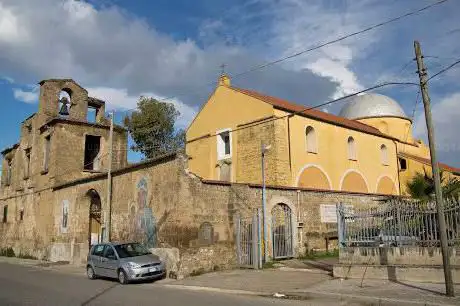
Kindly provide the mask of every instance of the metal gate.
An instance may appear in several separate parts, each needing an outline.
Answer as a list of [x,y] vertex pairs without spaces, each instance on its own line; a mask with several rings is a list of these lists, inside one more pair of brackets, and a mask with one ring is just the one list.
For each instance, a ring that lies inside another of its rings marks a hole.
[[273,253],[273,259],[279,259],[293,257],[293,242],[292,219],[292,213],[290,208],[285,204],[277,204],[272,210],[272,231]]
[[241,267],[259,269],[257,268],[261,268],[261,263],[260,240],[261,235],[260,230],[260,217],[259,211],[256,211],[252,217],[243,218],[237,214],[236,219],[236,237],[237,255],[238,265]]

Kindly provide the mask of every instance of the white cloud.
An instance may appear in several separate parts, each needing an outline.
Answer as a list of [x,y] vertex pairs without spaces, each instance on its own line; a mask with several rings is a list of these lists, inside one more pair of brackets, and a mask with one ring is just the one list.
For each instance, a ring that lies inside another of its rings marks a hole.
[[[231,72],[238,72],[260,63],[260,59],[263,54],[255,53],[246,46],[229,45],[217,36],[213,38],[213,43],[202,47],[191,39],[175,40],[171,37],[159,32],[144,20],[128,14],[114,6],[97,9],[87,2],[70,0],[47,0],[37,1],[15,0],[3,0],[2,9],[8,12],[8,23],[15,36],[3,35],[0,41],[0,66],[5,73],[14,77],[18,82],[31,83],[41,79],[62,77],[75,79],[79,84],[109,88],[126,88],[130,94],[137,96],[144,92],[153,92],[160,96],[174,96],[178,93],[186,93],[179,97],[186,105],[196,106],[203,103],[214,86],[202,86],[218,78],[220,64],[226,63]],[[287,71],[281,67],[276,67],[269,71],[263,71],[242,80],[242,84],[255,84],[259,87],[270,88],[275,95],[276,90],[302,81],[303,86],[298,86],[297,91],[301,97],[305,97],[304,84],[312,84],[317,90],[308,94],[315,100],[323,100],[335,90],[336,84],[309,71]],[[283,79],[272,77],[283,73]],[[199,91],[199,96],[189,94]]]
[[28,91],[18,88],[14,88],[13,90],[13,94],[15,99],[26,103],[34,103],[38,101],[39,91],[39,87],[34,85],[32,85],[28,87],[32,89]]
[[4,80],[6,83],[10,84],[14,84],[15,82],[13,78],[6,76],[0,76],[0,80]]
[[[122,112],[136,107],[139,96],[130,95],[127,89],[120,89],[104,87],[91,87],[87,88],[89,95],[106,101],[107,105],[110,109],[117,109]],[[176,125],[179,128],[186,128],[193,119],[197,112],[195,108],[191,107],[176,99],[165,100],[165,98],[153,93],[142,93],[141,96],[152,97],[158,100],[172,103],[180,113],[180,115],[177,120]]]
[[[435,131],[436,141],[436,147],[440,156],[438,157],[442,161],[449,162],[455,165],[459,163],[460,149],[460,139],[458,136],[458,132],[460,129],[460,121],[457,119],[460,118],[460,92],[457,92],[446,97],[432,106],[432,114]],[[415,122],[414,135],[427,141],[426,125],[423,111],[423,107]]]
[[[371,9],[366,6],[366,1],[341,1],[337,4],[337,8],[330,6],[329,2],[320,0],[306,2],[295,0],[287,0],[280,8],[278,3],[273,2],[275,12],[272,27],[272,46],[280,49],[281,55],[289,55],[327,41],[335,39],[342,35],[354,32],[362,28],[362,25],[376,17],[377,7]],[[360,51],[375,43],[375,37],[368,36],[362,40],[351,39],[342,41],[296,58],[293,62],[287,64],[294,68],[301,69],[308,68],[316,74],[330,79],[340,84],[333,96],[335,98],[358,91],[364,87],[351,67],[353,61],[360,57]]]

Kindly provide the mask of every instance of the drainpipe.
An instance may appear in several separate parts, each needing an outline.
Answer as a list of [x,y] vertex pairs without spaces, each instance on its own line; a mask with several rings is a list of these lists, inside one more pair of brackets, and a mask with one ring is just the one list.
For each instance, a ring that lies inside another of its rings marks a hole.
[[398,152],[397,141],[395,140],[393,140],[394,144],[395,144],[396,160],[397,165],[396,169],[397,173],[398,185],[399,188],[398,193],[400,196],[402,195],[401,190],[400,174],[399,167],[399,161]]
[[301,220],[301,210],[300,199],[300,195],[301,191],[299,190],[297,190],[297,225],[299,233],[299,242],[300,244],[298,249],[300,249],[302,247],[303,243],[303,222],[299,221]]

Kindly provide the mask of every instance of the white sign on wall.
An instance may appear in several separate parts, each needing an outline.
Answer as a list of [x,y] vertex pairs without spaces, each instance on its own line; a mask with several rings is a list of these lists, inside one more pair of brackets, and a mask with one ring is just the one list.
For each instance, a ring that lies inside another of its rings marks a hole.
[[[337,223],[337,211],[336,204],[323,204],[320,206],[320,210],[321,222],[324,223]],[[353,213],[353,205],[344,205],[345,210],[350,213]]]

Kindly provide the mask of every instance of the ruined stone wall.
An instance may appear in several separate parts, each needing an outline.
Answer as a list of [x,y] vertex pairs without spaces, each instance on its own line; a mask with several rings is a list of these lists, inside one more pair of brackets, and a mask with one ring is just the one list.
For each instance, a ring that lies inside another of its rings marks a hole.
[[[91,175],[90,171],[84,171],[85,143],[85,135],[100,136],[100,148],[98,156],[99,172],[107,171],[109,162],[108,149],[109,151],[109,131],[108,127],[104,127],[73,124],[63,124],[56,125],[52,138],[54,145],[51,153],[59,171],[50,175],[54,180],[55,184],[60,184],[67,181]],[[112,167],[114,170],[122,167],[126,165],[127,143],[127,139],[126,132],[120,129],[114,130],[113,145],[113,160]]]

